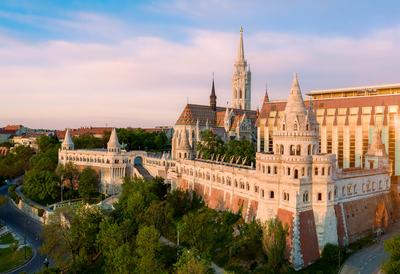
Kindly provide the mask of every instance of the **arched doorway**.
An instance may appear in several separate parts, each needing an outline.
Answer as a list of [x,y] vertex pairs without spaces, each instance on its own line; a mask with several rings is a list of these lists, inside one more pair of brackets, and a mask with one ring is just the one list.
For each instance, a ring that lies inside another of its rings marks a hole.
[[134,165],[137,166],[142,166],[142,164],[143,160],[141,156],[136,156],[134,159]]
[[389,223],[389,218],[387,210],[384,202],[382,200],[377,206],[375,214],[375,228],[378,229],[378,228],[386,230],[385,229],[388,227]]

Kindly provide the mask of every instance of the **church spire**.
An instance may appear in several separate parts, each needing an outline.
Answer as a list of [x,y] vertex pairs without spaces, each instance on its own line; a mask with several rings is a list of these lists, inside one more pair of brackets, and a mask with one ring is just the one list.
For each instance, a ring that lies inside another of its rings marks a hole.
[[238,52],[237,63],[244,63],[245,61],[244,54],[243,37],[243,27],[241,27],[240,30],[240,38]]
[[270,101],[269,98],[268,91],[268,87],[266,83],[266,86],[264,100],[263,102],[266,103]]
[[213,111],[216,111],[217,102],[216,101],[217,98],[215,92],[214,73],[213,75],[212,86],[212,88],[210,98],[210,106]]

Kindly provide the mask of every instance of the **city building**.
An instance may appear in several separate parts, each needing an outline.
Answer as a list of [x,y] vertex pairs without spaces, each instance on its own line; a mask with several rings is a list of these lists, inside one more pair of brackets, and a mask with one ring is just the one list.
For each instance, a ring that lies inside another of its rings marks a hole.
[[[338,166],[343,168],[362,167],[365,162],[363,158],[373,140],[374,132],[378,127],[382,132],[382,139],[389,157],[394,162],[392,182],[397,184],[400,174],[400,144],[395,141],[400,139],[399,115],[400,95],[400,84],[393,84],[389,85],[383,85],[325,90],[313,90],[308,93],[310,99],[305,105],[312,103],[312,107],[316,110],[316,117],[320,127],[320,149],[322,153],[332,153],[337,155]],[[258,119],[257,146],[257,151],[269,152],[273,150],[273,133],[277,128],[277,123],[284,113],[286,101],[270,101],[267,93]]]
[[256,139],[256,128],[255,123],[257,119],[257,111],[250,110],[251,92],[251,74],[250,70],[247,66],[247,62],[244,57],[243,36],[243,30],[241,27],[238,54],[235,62],[232,80],[232,107],[218,107],[214,80],[213,78],[210,99],[210,105],[205,105],[187,104],[175,124],[174,129],[174,134],[172,140],[172,156],[175,158],[184,157],[185,154],[195,155],[197,142],[201,141],[201,133],[205,130],[211,130],[223,140],[228,141],[233,139],[255,141]]
[[[381,128],[376,124],[371,143],[363,156],[364,162],[363,167],[341,168],[337,165],[336,154],[320,152],[320,127],[311,104],[307,107],[303,100],[297,77],[295,75],[287,102],[278,119],[274,119],[274,130],[270,134],[272,142],[268,151],[259,151],[256,155],[256,167],[252,167],[215,161],[195,159],[195,155],[189,153],[190,147],[186,130],[182,132],[183,144],[177,147],[177,152],[181,153],[180,157],[176,157],[175,168],[169,170],[168,179],[177,187],[194,191],[203,197],[208,206],[220,210],[241,211],[246,220],[256,218],[262,221],[277,217],[289,227],[288,246],[289,258],[296,270],[306,266],[318,259],[322,250],[327,243],[345,245],[377,229],[385,229],[391,223],[394,209],[390,193],[391,163],[387,155],[386,147],[382,142]],[[258,127],[265,127],[261,117]]]

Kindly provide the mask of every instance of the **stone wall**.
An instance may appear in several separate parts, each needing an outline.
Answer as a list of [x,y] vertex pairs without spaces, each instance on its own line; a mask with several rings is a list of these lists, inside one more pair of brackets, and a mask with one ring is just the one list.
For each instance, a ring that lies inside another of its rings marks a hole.
[[[384,194],[354,201],[343,203],[344,216],[345,224],[350,243],[355,241],[372,233],[379,228],[387,229],[390,224],[393,223],[394,217],[394,212],[395,208],[391,193]],[[339,239],[344,235],[340,235]]]

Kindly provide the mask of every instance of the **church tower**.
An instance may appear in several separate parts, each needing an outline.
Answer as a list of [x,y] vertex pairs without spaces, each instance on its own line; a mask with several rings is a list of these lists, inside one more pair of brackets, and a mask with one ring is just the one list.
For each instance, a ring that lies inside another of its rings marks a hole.
[[110,138],[107,144],[107,149],[109,153],[115,153],[117,154],[121,152],[121,146],[118,140],[118,138],[117,133],[115,128],[113,128],[111,133]]
[[243,29],[241,26],[240,33],[240,37],[238,53],[237,59],[234,65],[234,69],[232,83],[232,107],[235,108],[249,110],[251,109],[251,75],[250,68],[247,67],[247,62],[244,57],[243,36]]

